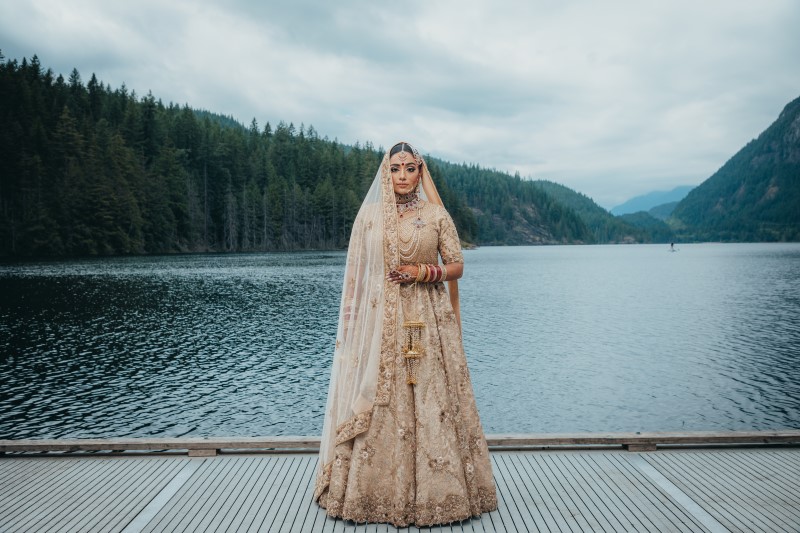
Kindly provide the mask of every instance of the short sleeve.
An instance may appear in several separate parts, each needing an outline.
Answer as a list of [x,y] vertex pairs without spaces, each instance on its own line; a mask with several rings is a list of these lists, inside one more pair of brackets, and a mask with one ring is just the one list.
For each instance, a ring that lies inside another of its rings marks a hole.
[[441,207],[439,219],[439,240],[438,247],[442,260],[443,264],[458,263],[463,263],[464,261],[459,237],[454,223],[448,212]]

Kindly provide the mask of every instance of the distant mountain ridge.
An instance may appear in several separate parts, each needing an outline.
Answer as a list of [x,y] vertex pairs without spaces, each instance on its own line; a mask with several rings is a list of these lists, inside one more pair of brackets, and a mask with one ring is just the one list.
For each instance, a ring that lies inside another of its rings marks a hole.
[[539,180],[532,182],[539,188],[558,202],[576,212],[591,231],[592,238],[590,242],[601,244],[612,243],[635,243],[650,242],[651,238],[646,229],[635,226],[619,218],[612,215],[586,195],[577,192],[561,184],[545,180]]
[[635,213],[641,211],[649,211],[655,207],[672,202],[678,202],[684,198],[695,186],[680,186],[668,191],[655,191],[642,195],[637,196],[626,201],[610,210],[611,214],[619,216],[624,214]]
[[678,205],[679,201],[676,201],[658,205],[648,210],[647,213],[658,220],[665,221],[670,217],[675,208]]
[[773,124],[733,156],[714,174],[694,189],[676,206],[668,222],[684,239],[699,240],[746,241],[800,241],[800,97],[787,104]]

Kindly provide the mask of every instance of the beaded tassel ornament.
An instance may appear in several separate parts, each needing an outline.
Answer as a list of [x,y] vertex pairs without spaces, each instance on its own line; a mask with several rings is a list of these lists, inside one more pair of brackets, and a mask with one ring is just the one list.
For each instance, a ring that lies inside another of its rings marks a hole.
[[416,321],[405,321],[403,324],[405,335],[402,352],[406,362],[406,368],[407,384],[416,385],[417,381],[417,369],[420,357],[424,356],[424,347],[422,341],[422,331],[425,326],[424,322]]

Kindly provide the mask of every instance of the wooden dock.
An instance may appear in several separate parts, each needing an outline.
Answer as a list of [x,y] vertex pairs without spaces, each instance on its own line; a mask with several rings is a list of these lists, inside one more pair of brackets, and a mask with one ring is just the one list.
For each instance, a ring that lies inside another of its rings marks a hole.
[[[596,531],[612,532],[625,531],[800,531],[800,448],[788,445],[688,447],[683,440],[680,447],[664,449],[665,434],[658,438],[634,433],[636,438],[657,440],[658,452],[623,451],[625,434],[599,436],[566,438],[579,449],[552,448],[552,436],[489,436],[500,507],[497,511],[460,523],[422,530],[439,532]],[[79,531],[149,532],[153,531],[384,532],[397,530],[388,525],[360,524],[331,519],[311,501],[317,457],[311,450],[317,439],[250,439],[250,445],[212,457],[192,457],[182,453],[28,454],[44,450],[28,445],[26,453],[0,455],[0,532]],[[189,449],[197,439],[126,439],[102,441],[0,441],[0,452],[19,452],[23,442],[74,449],[149,449],[168,440],[173,446],[160,449]],[[739,442],[800,442],[800,431],[739,435]],[[215,452],[228,449],[231,443],[244,444],[241,439],[199,439]],[[266,442],[306,450],[295,452],[252,453]],[[684,440],[703,441],[698,434],[681,434]],[[616,448],[607,447],[611,438]],[[412,527],[399,531],[419,531]]]

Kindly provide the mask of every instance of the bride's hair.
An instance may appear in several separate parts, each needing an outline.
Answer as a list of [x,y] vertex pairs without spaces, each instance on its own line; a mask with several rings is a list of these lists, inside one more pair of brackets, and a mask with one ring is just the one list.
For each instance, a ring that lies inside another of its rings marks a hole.
[[413,155],[413,149],[409,144],[404,142],[400,142],[393,146],[389,153],[390,157],[402,151],[404,151]]

